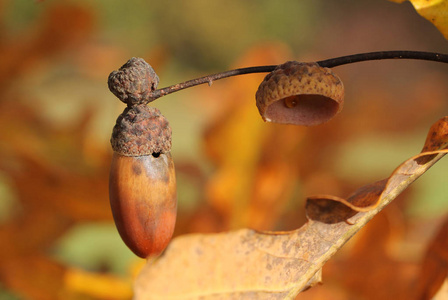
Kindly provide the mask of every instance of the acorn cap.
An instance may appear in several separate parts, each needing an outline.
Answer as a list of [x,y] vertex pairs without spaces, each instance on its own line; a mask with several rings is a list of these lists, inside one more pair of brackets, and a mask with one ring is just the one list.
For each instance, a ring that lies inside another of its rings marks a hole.
[[157,108],[152,107],[145,105],[137,105],[135,106],[127,107],[122,114],[118,117],[112,133],[111,144],[114,151],[125,156],[131,156],[156,155],[169,152],[171,148],[171,130],[169,123]]
[[290,61],[276,67],[274,71],[268,74],[260,85],[256,93],[256,104],[264,121],[277,123],[310,126],[321,124],[327,122],[342,110],[344,99],[344,89],[343,84],[339,77],[333,73],[331,69],[322,67],[315,63],[303,63],[294,61]]
[[147,104],[150,99],[150,92],[155,90],[159,82],[159,78],[151,66],[141,58],[136,58],[134,57],[129,60],[117,71],[111,72],[108,78],[108,85],[111,92],[123,102],[129,106],[143,104]]

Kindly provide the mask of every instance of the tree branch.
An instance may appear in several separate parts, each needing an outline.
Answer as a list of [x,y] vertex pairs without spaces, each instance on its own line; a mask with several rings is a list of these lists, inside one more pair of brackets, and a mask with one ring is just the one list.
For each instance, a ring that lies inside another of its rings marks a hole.
[[[317,62],[320,66],[330,68],[347,64],[366,61],[390,59],[408,59],[434,61],[444,63],[448,63],[448,55],[439,53],[415,51],[404,51],[398,50],[396,51],[384,51],[363,53],[345,56],[318,61]],[[256,73],[265,73],[272,72],[278,65],[268,65],[264,66],[259,66],[235,69],[206,76],[190,80],[160,89],[154,90],[151,94],[149,103],[163,96],[188,88],[202,84],[207,83],[210,85],[217,80],[234,76]]]

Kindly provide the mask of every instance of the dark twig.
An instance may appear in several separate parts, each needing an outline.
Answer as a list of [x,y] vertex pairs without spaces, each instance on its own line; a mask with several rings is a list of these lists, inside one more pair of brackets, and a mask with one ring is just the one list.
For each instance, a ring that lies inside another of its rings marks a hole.
[[[328,59],[316,62],[321,66],[330,68],[347,64],[366,61],[389,59],[409,59],[433,61],[444,63],[448,63],[448,55],[439,53],[415,51],[399,51],[385,51],[365,53],[351,55]],[[210,85],[215,81],[221,79],[234,76],[247,74],[272,72],[278,65],[267,65],[265,66],[261,66],[242,68],[227,71],[201,77],[160,89],[155,90],[151,92],[150,101],[151,102],[161,97],[187,88],[206,83]]]
[[389,59],[407,59],[422,60],[433,61],[437,62],[448,63],[448,55],[444,54],[428,52],[412,51],[403,51],[400,50],[396,51],[385,51],[365,53],[351,55],[334,58],[320,61],[316,62],[321,66],[330,68],[346,64],[367,61]]
[[277,65],[271,65],[269,66],[261,66],[242,68],[231,70],[202,77],[194,79],[180,83],[167,87],[160,89],[154,90],[151,94],[151,102],[158,98],[166,95],[172,93],[191,87],[198,85],[207,83],[210,85],[215,81],[221,79],[234,76],[246,74],[272,72]]

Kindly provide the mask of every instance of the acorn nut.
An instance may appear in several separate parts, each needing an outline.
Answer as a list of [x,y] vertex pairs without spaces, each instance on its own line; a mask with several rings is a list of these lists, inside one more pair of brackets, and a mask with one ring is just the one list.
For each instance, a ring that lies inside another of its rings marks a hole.
[[[114,152],[111,165],[109,183],[109,197],[114,220],[119,233],[125,244],[137,255],[143,258],[161,253],[170,242],[175,226],[177,210],[177,196],[174,164],[170,153],[171,145],[171,129],[168,122],[161,114],[159,110],[141,103],[137,105],[131,103],[141,95],[145,95],[135,85],[124,83],[127,88],[112,86],[114,91],[126,90],[129,101],[128,106],[118,118],[112,132],[111,143]],[[134,74],[140,74],[139,70],[133,70]],[[143,80],[137,79],[132,82],[140,82]]]
[[287,124],[310,126],[318,125],[327,122],[342,110],[344,99],[344,87],[342,82],[339,77],[328,68],[324,68],[315,63],[303,63],[294,61],[290,61],[276,67],[274,71],[268,74],[260,85],[256,93],[256,104],[264,121]]

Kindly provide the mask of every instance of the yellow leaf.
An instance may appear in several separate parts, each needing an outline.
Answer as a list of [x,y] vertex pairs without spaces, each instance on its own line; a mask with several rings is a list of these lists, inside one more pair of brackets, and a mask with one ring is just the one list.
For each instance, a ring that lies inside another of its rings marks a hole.
[[[439,31],[443,34],[446,39],[448,39],[448,0],[409,0],[420,15],[435,25]],[[404,0],[391,0],[389,1],[401,3],[405,1]]]

